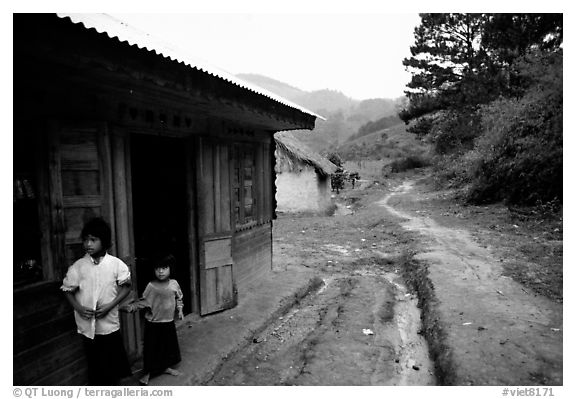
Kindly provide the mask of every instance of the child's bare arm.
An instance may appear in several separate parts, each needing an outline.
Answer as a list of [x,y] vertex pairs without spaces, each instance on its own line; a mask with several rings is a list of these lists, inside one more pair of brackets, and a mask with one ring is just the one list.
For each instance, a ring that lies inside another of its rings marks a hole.
[[150,308],[150,304],[147,302],[145,298],[140,298],[142,299],[136,300],[125,305],[121,306],[121,309],[127,312],[134,312],[139,309],[141,309]]
[[151,308],[151,306],[148,300],[148,298],[150,295],[151,286],[152,285],[148,284],[145,289],[143,293],[141,298],[137,300],[135,300],[126,305],[122,306],[122,310],[124,310],[128,312],[134,312],[139,309]]
[[177,282],[176,283],[176,305],[178,313],[178,317],[181,321],[182,320],[184,319],[183,310],[183,294]]

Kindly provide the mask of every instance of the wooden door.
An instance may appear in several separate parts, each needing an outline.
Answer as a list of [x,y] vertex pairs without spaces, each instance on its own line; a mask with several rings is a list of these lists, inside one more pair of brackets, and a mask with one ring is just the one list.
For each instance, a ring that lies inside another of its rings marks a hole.
[[201,316],[207,314],[234,307],[237,303],[237,291],[233,272],[232,241],[233,228],[231,207],[231,177],[232,171],[230,146],[200,138],[197,148],[197,176],[198,188],[197,192],[198,216],[199,257],[200,279],[200,310]]

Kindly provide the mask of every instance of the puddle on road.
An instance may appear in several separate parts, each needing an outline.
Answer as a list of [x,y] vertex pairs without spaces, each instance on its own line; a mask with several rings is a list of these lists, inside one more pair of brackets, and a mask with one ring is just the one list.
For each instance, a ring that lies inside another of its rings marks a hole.
[[408,386],[435,385],[436,381],[434,373],[434,364],[431,359],[427,342],[421,334],[417,334],[422,330],[421,316],[421,312],[417,305],[418,301],[417,297],[409,293],[405,285],[399,281],[399,277],[394,273],[386,273],[384,276],[388,282],[395,287],[396,303],[394,309],[394,323],[399,334],[398,351],[399,356],[398,363],[400,367],[397,379],[394,385]]
[[[361,278],[372,279],[377,276],[384,279],[393,289],[389,290],[379,290],[374,292],[376,299],[373,309],[367,311],[375,315],[380,313],[386,302],[390,300],[388,292],[394,292],[393,318],[384,322],[376,319],[373,327],[375,340],[374,345],[379,347],[393,346],[395,354],[395,360],[380,358],[377,363],[387,364],[390,360],[394,362],[393,372],[383,369],[381,373],[376,372],[371,379],[371,385],[422,386],[431,386],[436,385],[435,370],[434,364],[430,357],[428,345],[423,335],[418,333],[422,331],[421,312],[418,306],[418,297],[410,293],[399,274],[392,272],[382,272],[371,267],[357,269],[349,276],[353,278]],[[343,275],[334,276],[323,278],[324,284],[314,295],[321,295]],[[384,350],[381,356],[387,355]]]
[[335,252],[341,255],[349,256],[350,254],[350,250],[343,246],[338,245],[334,244],[326,244],[322,246],[329,251]]
[[353,212],[349,206],[344,205],[340,203],[336,203],[336,209],[334,213],[334,216],[344,216],[353,214]]
[[224,361],[207,385],[344,385],[389,386],[407,385],[416,386],[435,385],[432,363],[429,359],[426,343],[418,333],[420,329],[420,316],[416,299],[409,295],[398,274],[381,270],[377,273],[360,275],[342,273],[323,276],[324,283],[321,288],[301,299],[298,304],[272,322],[247,345],[236,352]]

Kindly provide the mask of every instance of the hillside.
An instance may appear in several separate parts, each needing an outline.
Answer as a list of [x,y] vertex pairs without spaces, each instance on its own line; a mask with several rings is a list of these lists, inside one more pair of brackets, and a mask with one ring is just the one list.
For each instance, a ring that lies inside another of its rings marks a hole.
[[428,150],[428,145],[417,139],[415,135],[405,131],[407,126],[403,123],[384,129],[375,132],[350,141],[338,147],[337,151],[343,160],[347,161],[364,159],[365,160],[383,160],[387,163],[393,160],[410,155],[424,155]]
[[336,151],[344,162],[344,168],[350,172],[358,172],[362,179],[379,181],[390,172],[390,167],[396,163],[406,162],[407,158],[424,160],[428,158],[429,149],[429,145],[421,141],[413,134],[406,132],[407,127],[403,122],[394,126],[371,133],[349,141],[341,145]]
[[283,82],[262,75],[254,74],[237,74],[236,76],[239,78],[257,85],[276,94],[289,100],[294,101],[293,99],[306,94],[306,92],[300,89]]
[[371,99],[361,101],[353,99],[338,91],[325,89],[307,92],[288,84],[259,74],[237,74],[238,77],[277,94],[323,116],[327,121],[317,120],[315,130],[309,134],[305,132],[297,132],[298,137],[312,149],[318,152],[334,151],[337,146],[344,142],[351,136],[357,133],[358,129],[367,123],[396,113],[396,105],[399,99],[387,99],[383,98]]
[[360,102],[349,97],[338,91],[325,89],[308,92],[295,87],[291,85],[262,75],[254,74],[237,74],[238,78],[248,81],[268,90],[302,106],[322,115],[354,108]]

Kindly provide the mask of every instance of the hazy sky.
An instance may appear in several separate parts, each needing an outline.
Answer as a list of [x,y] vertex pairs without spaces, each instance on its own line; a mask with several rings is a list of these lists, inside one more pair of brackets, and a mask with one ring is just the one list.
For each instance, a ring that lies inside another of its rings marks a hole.
[[257,73],[276,79],[307,91],[322,89],[338,90],[350,97],[360,100],[371,98],[395,98],[401,96],[410,76],[404,69],[401,59],[410,56],[409,47],[414,42],[413,33],[414,27],[419,24],[418,14],[357,14],[299,14],[295,13],[249,14],[200,14],[196,13],[176,14],[114,14],[114,16],[153,35],[172,43],[195,56],[231,73]]

